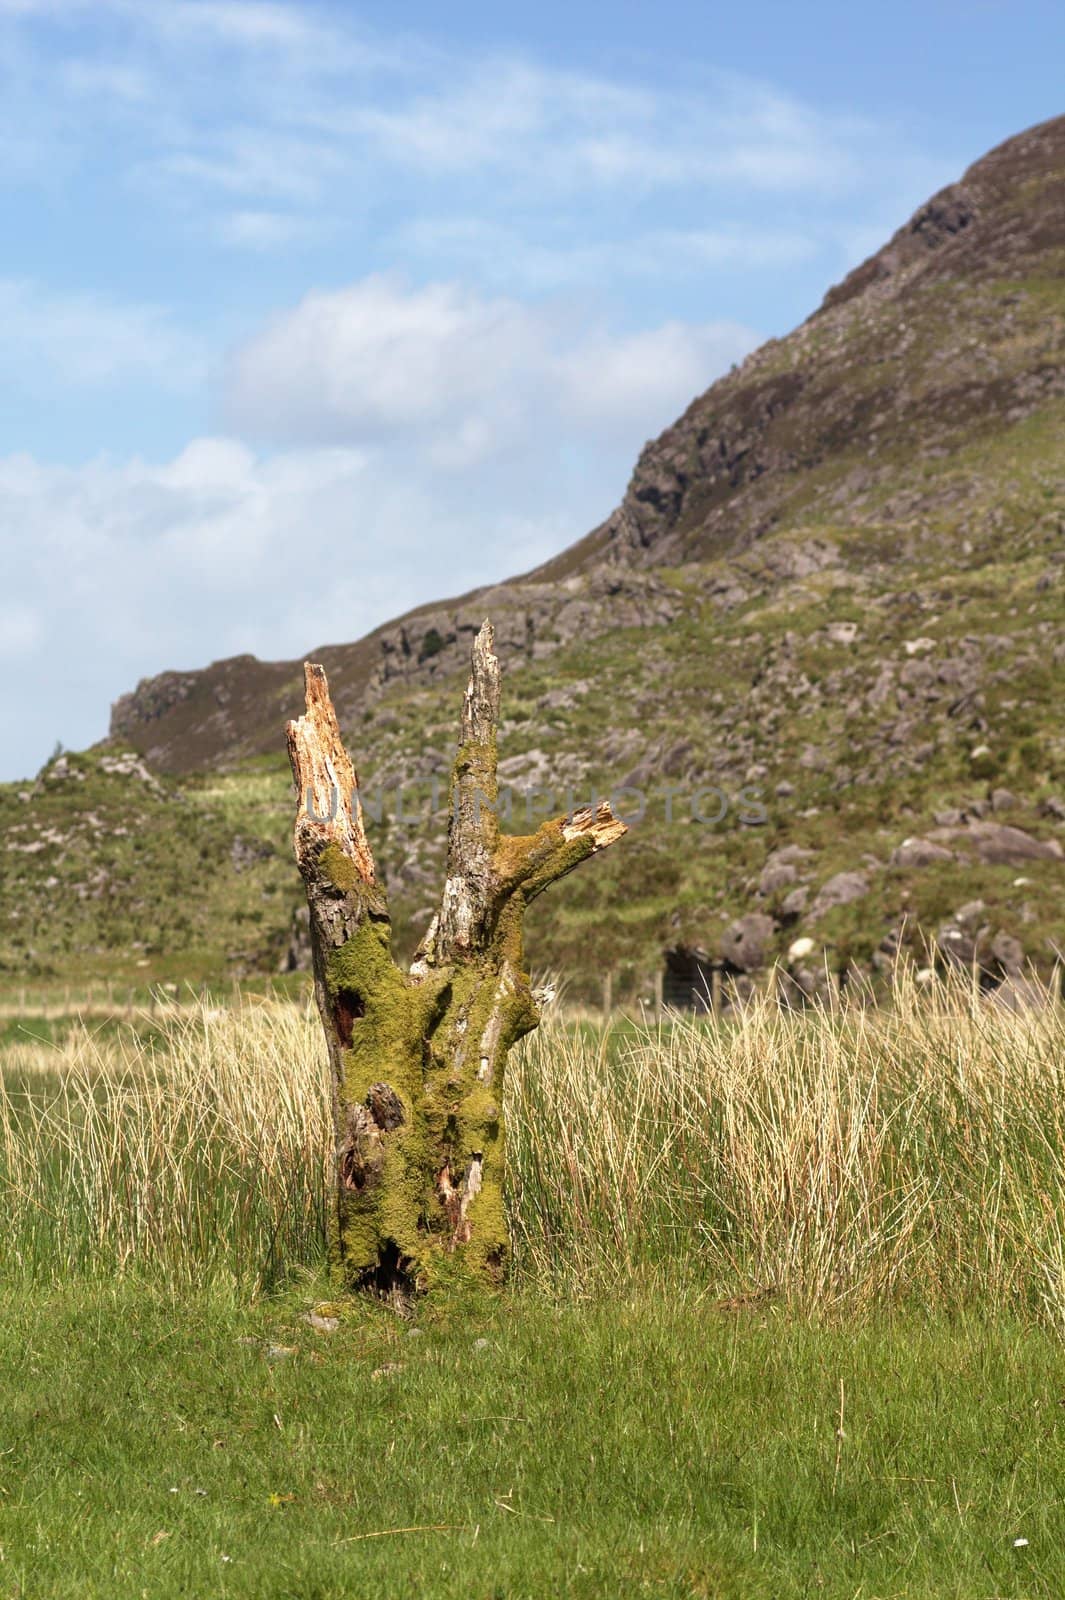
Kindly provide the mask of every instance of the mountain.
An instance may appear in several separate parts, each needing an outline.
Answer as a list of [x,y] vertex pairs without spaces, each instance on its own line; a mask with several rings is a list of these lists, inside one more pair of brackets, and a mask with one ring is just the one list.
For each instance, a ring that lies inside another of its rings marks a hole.
[[[789,950],[799,983],[815,987],[822,966],[881,968],[901,941],[942,961],[978,961],[988,983],[1011,980],[1026,958],[1046,967],[1065,946],[1062,899],[1065,739],[1059,713],[1065,678],[1065,117],[1009,139],[927,203],[788,337],[768,342],[699,398],[641,454],[621,505],[598,529],[532,573],[445,603],[422,607],[357,642],[308,652],[324,663],[364,781],[379,792],[444,777],[470,639],[485,614],[495,620],[505,674],[504,777],[565,796],[629,786],[647,811],[625,848],[532,919],[530,948],[590,996],[610,969],[619,995],[646,992],[667,946],[702,947],[738,976]],[[142,894],[164,844],[145,822],[138,868],[111,859],[104,903],[85,892],[64,936],[104,967],[114,956],[107,901],[152,904],[155,924],[142,930],[151,970],[274,965],[285,956],[296,892],[284,875],[289,806],[280,731],[300,702],[300,663],[263,663],[247,656],[145,681],[115,705],[108,747],[68,760],[66,825],[1,790],[3,898],[22,896],[22,911],[0,942],[0,960],[12,971],[57,963],[47,917],[32,915],[38,885],[59,874],[71,793],[104,783],[100,762],[128,750],[204,825],[244,841],[241,883],[270,889],[260,904],[234,911],[236,873],[186,862],[202,926],[181,933],[167,892]],[[429,907],[440,859],[441,824],[397,819],[393,800],[376,828],[404,942]]]

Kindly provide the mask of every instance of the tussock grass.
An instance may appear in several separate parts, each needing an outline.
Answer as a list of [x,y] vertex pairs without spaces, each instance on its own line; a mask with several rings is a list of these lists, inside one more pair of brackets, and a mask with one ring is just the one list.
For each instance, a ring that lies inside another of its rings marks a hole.
[[204,1007],[164,1018],[159,1035],[146,1039],[133,1028],[93,1032],[79,1025],[56,1047],[14,1045],[0,1059],[0,1186],[9,1222],[0,1239],[0,1271],[48,1279],[161,1267],[170,1281],[195,1284],[216,1277],[268,1285],[293,1264],[321,1261],[325,1228],[328,1104],[320,1044],[310,1015],[294,1004],[245,1002],[233,1011]]
[[[949,1311],[970,1308],[1065,1327],[1065,1010],[1051,1004],[1019,1014],[996,1008],[962,979],[919,987],[903,968],[888,1009],[848,1003],[795,1016],[760,998],[728,1025],[676,1018],[654,1026],[576,1027],[554,1016],[512,1058],[507,1091],[511,1217],[518,1278],[551,1291],[593,1293],[644,1273],[682,1281],[715,1299],[771,1298],[828,1315],[852,1315],[889,1302]],[[322,1264],[328,1211],[329,1096],[316,1016],[292,1003],[247,1001],[238,1009],[172,1017],[155,1040],[75,1029],[59,1047],[17,1046],[3,1057],[8,1088],[0,1096],[0,1185],[7,1221],[0,1238],[0,1273],[42,1280],[164,1268],[169,1281],[272,1285],[290,1270]]]
[[1065,1013],[1052,1003],[1020,1014],[995,1007],[963,979],[919,987],[900,969],[891,1008],[867,1008],[859,1000],[795,1017],[760,996],[729,1026],[684,1020],[632,1031],[616,1042],[553,1028],[532,1039],[510,1087],[513,1220],[520,1261],[539,1275],[578,1284],[668,1262],[720,1297],[773,1295],[808,1308],[854,1311],[891,1300],[950,1310],[968,1306],[1047,1319],[1065,1328]]

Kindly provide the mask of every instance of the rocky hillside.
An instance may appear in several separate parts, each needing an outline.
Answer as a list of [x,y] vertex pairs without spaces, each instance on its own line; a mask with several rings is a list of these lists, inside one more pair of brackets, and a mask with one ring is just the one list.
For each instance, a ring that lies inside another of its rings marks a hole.
[[[1060,288],[1065,260],[1065,118],[1058,118],[1003,144],[922,207],[883,248],[828,293],[820,309],[792,335],[766,344],[690,406],[685,415],[643,451],[624,502],[606,523],[535,576],[561,576],[602,560],[643,567],[705,561],[748,548],[774,529],[796,523],[885,521],[916,509],[911,494],[896,498],[899,473],[923,487],[943,459],[1047,408],[1065,396]],[[921,500],[928,511],[957,499],[959,487],[946,485]]]
[[[1028,958],[1046,970],[1064,947],[1065,738],[1060,717],[1065,672],[1065,117],[1010,140],[928,203],[788,338],[769,342],[713,387],[642,453],[622,505],[601,527],[538,571],[494,589],[417,611],[354,644],[319,649],[365,781],[383,798],[376,832],[405,941],[434,898],[443,818],[414,816],[446,773],[468,643],[485,613],[496,621],[505,669],[504,775],[515,785],[515,807],[557,804],[625,786],[642,818],[624,847],[538,909],[529,940],[540,965],[565,968],[590,996],[609,968],[619,995],[645,993],[669,945],[701,946],[735,977],[789,954],[797,984],[815,988],[823,969],[882,969],[902,942],[930,962],[976,961],[989,984],[1013,979]],[[246,969],[285,961],[297,893],[262,863],[283,863],[290,806],[279,731],[299,702],[299,665],[241,658],[144,682],[114,708],[111,751],[132,750],[212,826],[270,854],[244,868],[241,883],[262,885],[258,919],[196,947],[196,960]],[[66,882],[77,851],[36,827],[44,775],[31,802],[0,789],[5,899],[22,894],[20,913],[0,935],[0,959],[10,972],[54,962],[45,917],[31,914],[38,883]],[[166,890],[146,958],[162,971],[191,960],[192,937],[175,922]],[[93,962],[113,959],[114,931],[104,908],[78,921],[77,943]],[[229,894],[237,876],[213,861],[194,877],[201,907]],[[141,860],[163,846],[148,828]],[[138,865],[122,867],[135,899]]]

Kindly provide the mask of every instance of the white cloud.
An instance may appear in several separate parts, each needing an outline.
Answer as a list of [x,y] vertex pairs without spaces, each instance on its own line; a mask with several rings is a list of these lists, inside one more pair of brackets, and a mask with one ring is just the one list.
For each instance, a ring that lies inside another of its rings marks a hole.
[[75,93],[88,97],[115,100],[142,107],[152,94],[152,80],[144,70],[119,62],[72,59],[61,64],[59,74],[65,86]]
[[477,62],[467,69],[454,62],[441,82],[393,96],[390,103],[318,111],[322,127],[372,140],[379,158],[389,164],[409,164],[435,174],[473,169],[514,170],[536,187],[549,189],[746,186],[784,192],[823,192],[858,183],[863,159],[882,131],[867,122],[822,113],[758,80],[708,69],[702,90],[665,93],[506,59]]
[[340,291],[312,293],[237,351],[230,361],[226,391],[228,420],[237,430],[278,443],[309,442],[371,443],[404,435],[419,441],[437,467],[471,467],[500,452],[543,453],[574,427],[620,433],[634,448],[758,341],[752,331],[734,324],[670,325],[633,334],[615,335],[585,310],[553,303],[530,306],[506,297],[486,298],[452,283],[410,288],[397,278],[376,274]]
[[284,49],[321,42],[325,31],[294,5],[259,3],[254,0],[196,0],[191,3],[177,3],[173,0],[164,0],[163,4],[144,5],[139,3],[137,8],[143,21],[163,33],[189,36],[201,34],[256,47],[280,48]]
[[134,377],[147,378],[167,389],[186,389],[203,381],[207,371],[206,347],[200,340],[181,331],[162,308],[148,305],[120,305],[98,296],[57,294],[30,282],[0,279],[0,357],[9,371],[18,366],[33,385],[43,379],[75,386],[108,384]]
[[620,498],[637,446],[753,338],[744,329],[682,326],[618,335],[559,306],[531,307],[442,284],[414,290],[391,278],[373,277],[340,292],[310,296],[235,355],[231,376],[232,418],[276,434],[287,448],[261,455],[235,434],[195,439],[168,461],[101,458],[81,467],[48,466],[27,453],[0,459],[0,558],[6,585],[0,620],[0,655],[25,667],[35,704],[2,756],[12,776],[33,770],[56,738],[80,746],[103,734],[107,704],[146,674],[248,650],[267,657],[296,656],[324,642],[350,640],[414,605],[530,569],[588,530]]
[[206,189],[218,189],[234,195],[263,196],[296,202],[319,200],[344,164],[342,154],[328,144],[250,128],[220,131],[210,141],[210,154],[185,149],[161,158],[161,169],[170,176]]
[[124,21],[141,32],[173,39],[224,41],[287,52],[297,47],[319,47],[325,42],[335,42],[343,35],[329,27],[320,8],[263,0],[0,0],[0,16],[35,18],[57,22],[79,21],[87,15]]
[[577,345],[558,352],[551,364],[552,375],[557,377],[560,412],[578,428],[614,427],[630,435],[643,424],[643,434],[660,431],[664,418],[671,419],[733,362],[741,359],[759,342],[750,331],[731,324],[689,325],[671,321],[661,327],[618,338],[594,331]]
[[584,529],[590,505],[571,523],[549,496],[522,497],[520,514],[508,514],[497,501],[450,493],[421,461],[403,472],[397,458],[341,449],[297,451],[273,458],[258,457],[232,438],[199,438],[167,463],[99,460],[81,468],[47,466],[25,455],[0,459],[0,558],[7,588],[0,614],[0,657],[20,667],[19,682],[32,684],[32,705],[21,700],[0,758],[5,778],[35,771],[56,737],[80,747],[105,733],[108,704],[143,675],[250,650],[266,658],[296,657],[324,643],[348,641],[411,606],[534,566]]

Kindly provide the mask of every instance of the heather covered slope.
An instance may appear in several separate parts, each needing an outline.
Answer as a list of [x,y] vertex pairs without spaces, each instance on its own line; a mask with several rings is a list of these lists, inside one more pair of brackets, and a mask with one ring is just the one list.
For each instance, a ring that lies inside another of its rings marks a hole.
[[[620,994],[645,992],[666,944],[686,939],[747,969],[810,939],[798,976],[810,984],[821,966],[882,965],[900,940],[937,946],[940,960],[975,959],[995,982],[1030,958],[1046,968],[1065,941],[1062,916],[1065,750],[1060,714],[1065,670],[1065,117],[1010,140],[931,201],[791,335],[763,346],[643,450],[622,505],[599,529],[533,574],[459,601],[424,608],[357,643],[314,652],[325,664],[364,780],[374,787],[430,783],[446,774],[470,638],[486,613],[496,622],[505,673],[504,776],[564,800],[626,783],[646,798],[646,815],[622,851],[539,907],[529,934],[534,960],[574,971],[577,989],[596,993],[602,968],[617,972]],[[262,839],[276,854],[243,874],[263,892],[239,936],[197,937],[198,960],[248,969],[284,959],[296,893],[283,888],[290,808],[280,729],[299,701],[299,666],[240,659],[144,683],[114,709],[115,748],[135,748],[233,837]],[[42,888],[73,870],[63,828],[9,789],[0,791],[5,918],[0,957],[9,972],[55,963]],[[405,943],[434,897],[443,823],[396,818],[392,803],[376,829]],[[76,901],[77,948],[93,963],[116,944],[107,904],[89,892]],[[143,872],[176,845],[162,816],[142,822],[140,857],[115,868],[135,899]],[[201,908],[230,902],[234,875],[189,853],[185,879]],[[187,958],[168,889],[155,899],[157,932],[147,959],[164,967]]]

